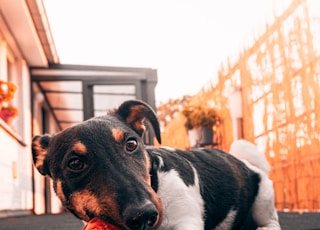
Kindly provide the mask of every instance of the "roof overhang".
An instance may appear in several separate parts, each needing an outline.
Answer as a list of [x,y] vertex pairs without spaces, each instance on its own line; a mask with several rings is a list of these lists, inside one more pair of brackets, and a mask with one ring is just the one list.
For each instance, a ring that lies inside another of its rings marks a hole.
[[[10,47],[18,46],[20,52],[22,56],[27,62],[29,66],[47,67],[49,63],[58,63],[59,61],[54,44],[42,0],[2,0],[0,6],[0,15],[3,19],[1,24],[6,23],[0,27],[2,33],[11,33],[13,38],[9,41],[6,39]],[[5,38],[9,35],[4,34]],[[17,44],[9,44],[14,42]],[[2,28],[7,27],[7,30]]]

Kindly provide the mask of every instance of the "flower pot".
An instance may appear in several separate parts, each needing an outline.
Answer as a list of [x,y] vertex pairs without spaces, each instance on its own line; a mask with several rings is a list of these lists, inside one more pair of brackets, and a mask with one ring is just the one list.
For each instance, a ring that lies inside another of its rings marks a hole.
[[189,142],[191,147],[198,147],[208,145],[212,145],[213,143],[213,137],[214,133],[212,129],[213,128],[202,127],[198,127],[200,128],[196,128],[189,130],[188,129]]
[[13,121],[14,117],[8,116],[1,116],[0,118],[5,121],[8,125],[11,125]]
[[14,119],[17,115],[17,114],[16,110],[10,110],[6,108],[2,108],[1,110],[0,108],[0,118],[4,121],[9,125],[11,125]]

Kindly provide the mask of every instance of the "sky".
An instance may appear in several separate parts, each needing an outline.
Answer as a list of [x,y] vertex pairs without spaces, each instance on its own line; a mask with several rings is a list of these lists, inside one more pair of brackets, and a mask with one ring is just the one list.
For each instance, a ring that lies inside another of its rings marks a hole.
[[245,46],[249,46],[253,39],[263,32],[267,21],[271,21],[279,6],[279,1],[271,0],[136,0],[43,0],[61,64],[73,64],[152,68],[157,69],[158,81],[155,94],[157,102],[164,102],[171,98],[179,98],[186,94],[193,95],[200,91],[202,87],[209,83],[216,78],[219,67],[227,58],[238,54]]

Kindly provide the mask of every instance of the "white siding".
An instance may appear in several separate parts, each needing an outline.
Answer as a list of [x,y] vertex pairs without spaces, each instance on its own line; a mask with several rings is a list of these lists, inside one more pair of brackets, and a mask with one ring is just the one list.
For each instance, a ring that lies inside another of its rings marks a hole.
[[7,125],[4,121],[0,120],[0,186],[0,210],[31,210],[33,207],[32,171],[32,162],[30,142],[31,138],[31,126],[30,122],[31,118],[30,106],[30,78],[27,64],[22,60],[15,62],[14,67],[16,76],[12,76],[18,88],[18,92],[16,93],[19,103],[17,103],[19,111],[19,118],[16,118],[14,126]]
[[32,203],[32,178],[31,159],[31,155],[30,151],[25,147],[21,146],[14,138],[10,136],[7,132],[0,128],[0,176],[0,210],[31,210],[33,206]]

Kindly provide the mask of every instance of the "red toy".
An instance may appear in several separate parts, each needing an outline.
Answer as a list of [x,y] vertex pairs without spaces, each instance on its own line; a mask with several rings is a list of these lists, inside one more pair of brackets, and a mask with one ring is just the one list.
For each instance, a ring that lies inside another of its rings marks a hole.
[[121,229],[117,227],[102,220],[98,218],[94,218],[88,222],[86,226],[84,226],[83,230],[119,230]]

